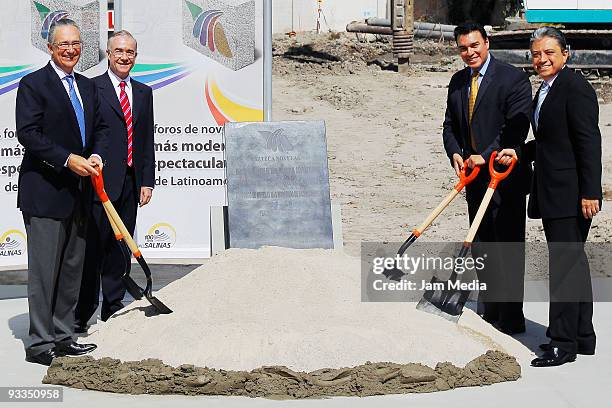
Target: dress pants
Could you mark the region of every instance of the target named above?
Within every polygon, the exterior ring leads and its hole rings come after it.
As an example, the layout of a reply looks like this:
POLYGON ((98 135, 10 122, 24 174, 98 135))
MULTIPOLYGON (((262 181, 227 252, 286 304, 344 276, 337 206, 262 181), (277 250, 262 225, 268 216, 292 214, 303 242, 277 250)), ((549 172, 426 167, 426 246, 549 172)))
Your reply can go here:
POLYGON ((73 341, 74 312, 78 297, 82 274, 86 242, 87 220, 84 209, 82 208, 83 200, 78 199, 72 214, 67 219, 56 219, 23 214, 24 222, 27 234, 28 256, 28 301, 30 325, 28 338, 24 342, 27 355, 32 356, 53 348, 57 345, 68 344, 73 341))
POLYGON ((542 219, 548 247, 549 257, 549 287, 551 299, 549 309, 549 326, 547 333, 552 345, 570 353, 575 353, 579 350, 586 353, 594 352, 596 344, 596 337, 592 322, 593 309, 592 292, 589 264, 584 248, 584 243, 588 237, 591 221, 581 216, 575 217, 548 219, 542 219))
MULTIPOLYGON (((484 268, 477 272, 479 281, 487 284, 487 291, 479 294, 479 301, 484 306, 483 317, 488 322, 499 325, 501 330, 518 331, 524 330, 523 297, 524 290, 525 254, 526 198, 519 185, 520 176, 514 172, 506 179, 501 181, 493 196, 476 235, 475 241, 472 246, 473 257, 484 257, 484 268)), ((489 180, 487 169, 483 168, 478 176, 466 189, 470 226, 473 221, 487 189, 489 180)))
MULTIPOLYGON (((95 201, 92 210, 92 221, 88 230, 88 235, 85 263, 79 298, 75 313, 75 325, 85 327, 99 305, 99 299, 100 287, 102 291, 101 320, 105 321, 116 312, 124 307, 122 301, 126 291, 121 278, 125 272, 130 270, 131 262, 126 260, 116 239, 102 205, 99 201, 95 201)), ((112 202, 130 234, 133 236, 136 221, 138 198, 135 185, 134 169, 128 166, 120 197, 112 202)))

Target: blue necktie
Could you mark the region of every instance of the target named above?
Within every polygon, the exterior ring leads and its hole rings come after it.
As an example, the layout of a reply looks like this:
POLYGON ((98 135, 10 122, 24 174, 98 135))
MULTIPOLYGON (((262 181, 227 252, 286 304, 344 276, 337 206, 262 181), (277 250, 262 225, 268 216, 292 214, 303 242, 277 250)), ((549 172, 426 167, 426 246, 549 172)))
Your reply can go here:
POLYGON ((70 75, 65 77, 66 81, 68 82, 69 88, 69 95, 73 108, 75 112, 81 135, 82 145, 85 146, 85 121, 83 108, 78 98, 76 91, 74 87, 74 77, 70 75))
POLYGON ((540 90, 537 105, 534 114, 534 120, 536 127, 536 131, 539 126, 539 120, 540 110, 543 103, 546 97, 546 96, 550 89, 550 87, 546 81, 544 81, 542 86, 540 90))

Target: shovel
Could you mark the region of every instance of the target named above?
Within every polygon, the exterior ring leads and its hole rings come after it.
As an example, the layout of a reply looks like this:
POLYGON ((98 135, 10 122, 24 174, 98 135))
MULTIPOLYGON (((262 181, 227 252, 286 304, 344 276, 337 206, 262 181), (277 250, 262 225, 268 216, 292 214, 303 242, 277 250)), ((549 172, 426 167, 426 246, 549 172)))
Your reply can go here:
MULTIPOLYGON (((464 187, 475 179, 480 171, 480 167, 474 167, 468 176, 467 174, 468 168, 467 161, 465 159, 463 167, 459 174, 460 179, 453 189, 441 203, 433 210, 422 224, 412 231, 412 232, 408 239, 402 244, 397 253, 398 257, 402 257, 405 252, 417 239, 433 222, 444 209, 448 206, 464 187)), ((406 274, 395 265, 393 268, 384 270, 382 274, 390 280, 401 281, 402 276, 406 274)))
POLYGON ((104 189, 104 183, 101 169, 98 169, 98 176, 91 176, 93 186, 101 201, 114 233, 126 260, 126 268, 122 280, 131 296, 136 299, 140 299, 144 296, 160 314, 169 314, 173 311, 164 304, 152 294, 152 279, 150 270, 140 251, 108 197, 104 189), (145 289, 142 289, 129 275, 127 264, 130 260, 131 256, 125 246, 127 246, 142 268, 145 274, 147 283, 145 289))
MULTIPOLYGON (((449 282, 457 282, 458 273, 454 269, 450 276, 448 281, 443 281, 438 279, 434 276, 431 281, 431 285, 432 289, 425 291, 422 298, 417 305, 416 309, 442 316, 448 320, 457 322, 462 313, 465 304, 469 297, 471 291, 451 288, 449 282)), ((491 178, 489 185, 468 232, 462 247, 459 252, 457 258, 464 258, 466 257, 493 195, 500 181, 506 178, 513 169, 517 160, 513 158, 505 172, 501 173, 496 171, 494 167, 494 160, 497 154, 495 150, 491 155, 489 163, 489 171, 491 178)))

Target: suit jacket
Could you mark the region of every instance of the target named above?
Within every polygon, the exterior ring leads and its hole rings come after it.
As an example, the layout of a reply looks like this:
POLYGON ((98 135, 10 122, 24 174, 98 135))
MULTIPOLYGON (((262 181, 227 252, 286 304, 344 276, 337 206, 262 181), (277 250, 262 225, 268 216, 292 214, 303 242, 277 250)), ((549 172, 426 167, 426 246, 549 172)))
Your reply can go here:
MULTIPOLYGON (((453 154, 458 153, 465 159, 475 153, 480 154, 488 162, 492 152, 507 147, 520 148, 524 143, 529 131, 531 112, 531 86, 526 74, 513 66, 497 60, 490 54, 489 65, 479 87, 474 109, 471 127, 476 143, 476 153, 472 149, 471 144, 470 127, 468 123, 468 87, 471 81, 470 67, 467 67, 453 75, 449 85, 445 118, 443 126, 443 138, 445 150, 451 162, 453 154)), ((525 194, 529 191, 530 166, 519 164, 510 176, 499 185, 500 190, 515 189, 525 194)), ((488 170, 483 167, 478 178, 482 182, 489 182, 488 170)))
MULTIPOLYGON (((16 103, 16 125, 18 141, 26 148, 20 169, 18 195, 18 206, 24 213, 33 216, 63 219, 71 216, 78 196, 91 193, 89 180, 83 180, 64 165, 70 153, 88 157, 92 154, 97 154, 104 158, 106 154, 107 132, 108 128, 100 116, 100 104, 96 87, 91 80, 77 73, 74 74, 82 101, 85 120, 85 146, 83 146, 76 116, 68 94, 56 72, 50 63, 44 67, 23 77, 18 88, 16 103)), ((89 195, 84 202, 91 201, 89 195)))
MULTIPOLYGON (((115 201, 121 193, 127 167, 127 131, 125 119, 115 90, 108 73, 93 78, 101 98, 101 114, 110 129, 110 135, 108 153, 105 159, 104 175, 105 189, 111 201, 115 201)), ((154 187, 155 178, 154 145, 153 93, 150 87, 131 78, 132 94, 131 104, 133 133, 132 140, 132 155, 137 191, 140 191, 141 186, 154 187)))
MULTIPOLYGON (((527 162, 535 160, 535 169, 528 209, 528 213, 531 218, 557 218, 581 216, 581 198, 602 200, 601 177, 602 170, 601 153, 601 136, 598 124, 599 110, 596 93, 587 80, 569 68, 564 68, 558 74, 541 107, 539 117, 539 127, 533 125, 535 140, 529 142, 525 148, 527 162)), ((534 111, 539 97, 539 90, 533 101, 534 111)))

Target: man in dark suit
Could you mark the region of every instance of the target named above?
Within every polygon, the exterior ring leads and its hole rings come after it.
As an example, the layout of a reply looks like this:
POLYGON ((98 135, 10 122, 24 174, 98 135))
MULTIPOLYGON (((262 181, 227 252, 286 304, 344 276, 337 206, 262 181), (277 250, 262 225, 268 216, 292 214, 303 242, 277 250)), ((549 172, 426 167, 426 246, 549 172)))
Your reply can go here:
MULTIPOLYGON (((110 128, 110 142, 104 172, 105 190, 129 231, 133 235, 136 223, 137 207, 146 205, 151 199, 155 176, 154 161, 154 126, 152 89, 130 77, 130 72, 134 65, 137 54, 137 42, 128 31, 119 31, 109 38, 107 49, 109 68, 107 72, 93 79, 101 98, 101 115, 110 128)), ((96 198, 92 211, 92 222, 89 229, 85 265, 79 300, 75 313, 76 332, 87 331, 87 323, 98 307, 100 287, 102 287, 103 298, 100 317, 104 321, 123 307, 122 301, 126 291, 121 276, 130 265, 124 258, 101 204, 96 198)))
MULTIPOLYGON (((596 338, 592 322, 593 306, 589 266, 584 247, 593 217, 599 212, 602 198, 601 179, 602 168, 601 157, 601 136, 598 125, 599 108, 595 91, 583 77, 565 66, 569 55, 564 35, 559 30, 549 27, 542 27, 534 32, 531 39, 532 66, 544 81, 534 99, 533 125, 535 140, 528 143, 519 153, 523 162, 535 161, 535 169, 528 209, 530 218, 542 218, 549 251, 549 270, 550 288, 549 326, 547 334, 551 341, 539 347, 546 353, 532 361, 532 365, 538 367, 555 366, 574 361, 577 354, 595 354, 596 338)), ((503 161, 516 156, 516 151, 509 149, 501 152, 503 161)))
MULTIPOLYGON (((443 139, 446 152, 456 172, 460 172, 467 158, 470 168, 488 163, 491 153, 504 147, 523 145, 529 131, 531 104, 531 87, 526 74, 511 66, 495 59, 489 52, 489 42, 484 28, 480 24, 468 23, 455 28, 455 37, 460 55, 467 67, 453 75, 449 85, 445 118, 443 126, 443 139)), ((483 318, 507 334, 517 334, 525 331, 525 323, 522 308, 524 272, 524 248, 526 213, 526 191, 523 180, 529 177, 529 168, 525 166, 515 169, 511 175, 499 185, 479 228, 472 250, 474 257, 486 257, 485 268, 477 272, 480 281, 487 283, 487 293, 480 293, 479 300, 484 307, 483 318)), ((466 194, 470 224, 474 218, 491 178, 484 168, 475 180, 466 187, 466 194)))
POLYGON ((16 99, 16 123, 18 140, 26 148, 19 174, 18 206, 22 212, 27 233, 28 257, 28 296, 30 327, 25 344, 27 361, 47 365, 57 356, 86 354, 96 348, 94 344, 78 344, 73 339, 74 310, 78 297, 84 257, 88 207, 91 201, 90 175, 97 174, 95 166, 102 167, 101 157, 105 154, 107 128, 100 116, 100 106, 97 89, 92 81, 73 71, 81 52, 80 30, 71 19, 58 20, 50 29, 47 41, 52 60, 46 66, 26 76, 21 80, 16 99))

